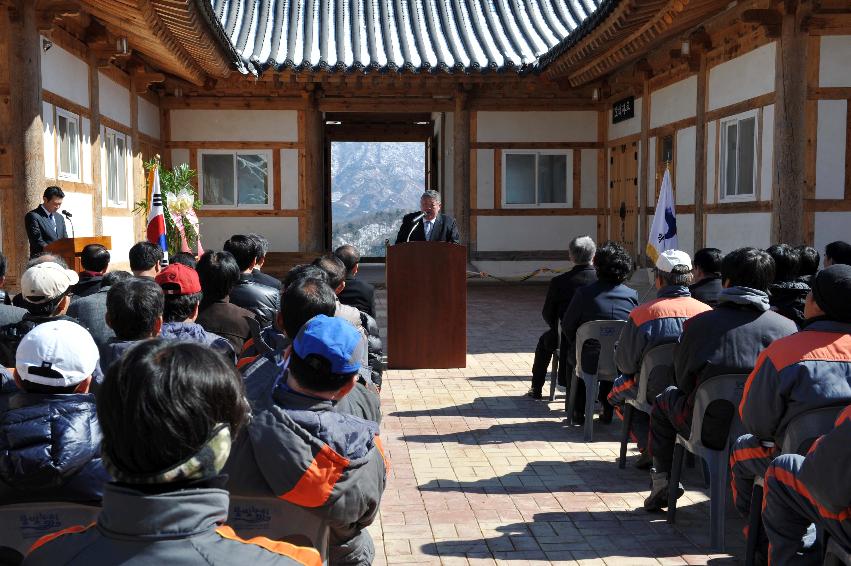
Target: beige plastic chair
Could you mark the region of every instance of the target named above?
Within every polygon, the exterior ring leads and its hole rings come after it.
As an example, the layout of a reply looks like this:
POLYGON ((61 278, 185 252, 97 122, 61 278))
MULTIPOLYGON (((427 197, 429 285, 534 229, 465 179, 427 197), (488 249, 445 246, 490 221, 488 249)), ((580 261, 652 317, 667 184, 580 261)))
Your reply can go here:
POLYGON ((101 508, 68 502, 39 502, 37 503, 23 503, 0 506, 0 564, 15 564, 20 562, 35 542, 42 537, 75 526, 87 526, 96 521, 101 508))

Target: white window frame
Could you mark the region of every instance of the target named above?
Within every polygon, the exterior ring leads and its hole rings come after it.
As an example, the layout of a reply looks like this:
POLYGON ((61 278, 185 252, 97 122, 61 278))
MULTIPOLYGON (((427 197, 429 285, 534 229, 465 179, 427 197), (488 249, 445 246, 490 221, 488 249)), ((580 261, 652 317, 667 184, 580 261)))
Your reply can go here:
POLYGON ((501 207, 509 209, 546 208, 573 208, 572 195, 572 178, 571 171, 573 154, 571 149, 553 150, 512 149, 502 151, 502 171, 501 180, 502 186, 501 207), (535 185, 534 189, 535 203, 507 203, 508 192, 507 187, 507 159, 509 155, 519 155, 535 155, 535 185), (543 155, 558 155, 565 156, 565 179, 566 183, 565 190, 565 203, 539 203, 538 176, 539 172, 538 163, 538 157, 543 155))
POLYGON ((106 127, 104 127, 104 141, 103 150, 104 163, 103 170, 103 183, 107 206, 113 208, 127 208, 130 200, 130 184, 128 181, 129 172, 132 165, 132 161, 130 157, 129 136, 125 133, 106 127), (124 167, 120 178, 124 179, 124 201, 116 201, 111 198, 112 192, 109 185, 110 147, 116 137, 124 140, 124 167))
MULTIPOLYGON (((720 149, 718 159, 719 163, 718 176, 719 197, 721 202, 742 202, 755 201, 759 199, 760 188, 758 182, 758 145, 760 138, 760 131, 761 125, 757 109, 720 119, 718 124, 717 133, 720 137, 719 144, 720 149), (727 195, 726 179, 727 153, 727 127, 733 123, 737 124, 737 134, 741 131, 740 122, 752 118, 754 121, 753 160, 753 167, 752 194, 727 195)), ((737 183, 738 181, 738 163, 737 165, 737 183)))
POLYGON ((274 169, 273 150, 265 149, 204 149, 198 151, 198 176, 199 200, 204 203, 204 186, 203 155, 234 155, 234 204, 226 205, 203 204, 204 209, 227 210, 247 209, 252 210, 273 210, 274 194, 273 196, 274 185, 273 181, 275 173, 274 169), (241 154, 254 155, 261 155, 265 157, 268 164, 266 186, 267 201, 265 205, 238 204, 237 167, 236 157, 241 154))
POLYGON ((63 108, 56 106, 55 109, 54 126, 56 179, 77 182, 81 182, 83 161, 82 156, 82 136, 81 129, 82 121, 80 116, 63 108), (77 140, 76 149, 77 174, 62 172, 61 155, 61 137, 59 131, 59 117, 75 122, 76 128, 77 140))

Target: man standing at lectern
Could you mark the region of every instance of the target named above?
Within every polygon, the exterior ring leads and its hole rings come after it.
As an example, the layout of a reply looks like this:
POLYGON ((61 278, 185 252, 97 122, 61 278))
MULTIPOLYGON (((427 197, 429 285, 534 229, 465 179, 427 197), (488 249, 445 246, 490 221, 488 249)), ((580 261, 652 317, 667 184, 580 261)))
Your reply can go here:
POLYGON ((43 192, 43 203, 33 210, 27 213, 25 217, 25 225, 30 246, 30 257, 33 257, 44 250, 47 245, 59 239, 67 238, 67 234, 64 219, 59 212, 65 195, 61 188, 54 186, 50 186, 43 192))
POLYGON ((404 216, 399 232, 396 239, 396 244, 412 241, 438 241, 456 243, 460 243, 460 237, 454 218, 440 213, 441 205, 441 195, 435 190, 426 190, 421 197, 420 208, 421 212, 410 213, 404 216))

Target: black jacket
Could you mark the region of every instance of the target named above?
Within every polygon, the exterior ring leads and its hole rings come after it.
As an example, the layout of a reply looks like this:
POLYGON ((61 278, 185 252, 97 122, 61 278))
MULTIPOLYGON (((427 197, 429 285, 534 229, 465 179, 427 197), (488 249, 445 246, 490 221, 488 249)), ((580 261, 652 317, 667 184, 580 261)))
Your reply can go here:
POLYGON ((799 328, 803 326, 804 322, 804 308, 806 297, 810 291, 810 285, 800 280, 794 280, 775 283, 769 286, 770 305, 772 310, 794 321, 799 328))
MULTIPOLYGON (((436 218, 428 241, 442 241, 454 243, 460 243, 460 235, 457 229, 455 219, 449 216, 442 214, 438 214, 436 218)), ((404 216, 401 226, 396 239, 396 244, 403 243, 407 241, 426 241, 422 219, 414 223, 414 219, 422 213, 414 212, 404 216), (411 234, 408 240, 409 233, 411 234)))
POLYGON ((576 290, 597 281, 596 269, 591 265, 576 265, 569 271, 553 278, 550 282, 542 311, 542 316, 549 327, 554 330, 566 311, 573 297, 576 290))
POLYGON ((101 288, 103 276, 101 275, 90 275, 87 271, 80 274, 79 282, 72 287, 72 301, 84 297, 92 295, 98 292, 101 288))
POLYGON ((718 303, 718 296, 722 289, 722 281, 720 275, 712 275, 689 286, 689 290, 692 297, 714 308, 718 303))
POLYGON ((275 288, 254 282, 252 274, 242 273, 238 283, 232 289, 230 295, 230 302, 253 313, 262 327, 270 326, 275 318, 280 305, 280 292, 275 288))
POLYGON ((352 306, 374 318, 376 317, 375 312, 374 294, 375 290, 372 285, 354 277, 350 277, 345 280, 345 287, 338 297, 341 303, 352 306))
POLYGON ((251 336, 251 330, 249 319, 254 317, 253 313, 230 302, 226 296, 223 300, 201 305, 200 312, 195 322, 203 327, 206 331, 214 333, 230 341, 238 357, 243 350, 244 344, 251 336))
POLYGON ((260 269, 255 268, 252 272, 251 276, 253 280, 257 283, 269 286, 274 288, 280 291, 282 287, 282 282, 278 279, 272 276, 262 272, 260 269))
POLYGON ((45 246, 57 240, 68 237, 63 216, 58 212, 54 213, 53 216, 56 222, 56 229, 42 206, 39 206, 26 214, 25 219, 25 226, 30 246, 30 258, 43 251, 45 246))

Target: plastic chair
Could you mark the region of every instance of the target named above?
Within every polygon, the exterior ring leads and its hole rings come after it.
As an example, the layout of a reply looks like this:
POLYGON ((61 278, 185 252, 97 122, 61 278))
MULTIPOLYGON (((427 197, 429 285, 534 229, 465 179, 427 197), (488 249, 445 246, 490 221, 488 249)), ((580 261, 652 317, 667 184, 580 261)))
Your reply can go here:
POLYGON ((561 325, 560 321, 557 325, 557 346, 553 354, 550 383, 549 400, 551 402, 555 400, 556 396, 559 366, 559 359, 562 346, 561 341, 561 325))
POLYGON ((76 525, 86 526, 96 521, 101 508, 69 502, 31 502, 0 506, 0 554, 3 558, 3 564, 13 564, 21 562, 31 547, 39 538, 76 525), (16 563, 15 555, 21 555, 16 563))
POLYGON ((635 399, 627 399, 625 404, 621 434, 621 438, 619 462, 619 468, 625 468, 626 456, 630 431, 635 409, 649 415, 653 405, 648 399, 648 384, 653 381, 655 390, 660 382, 667 379, 673 363, 673 352, 677 343, 667 343, 652 348, 642 357, 640 372, 636 378, 638 390, 635 399))
POLYGON ((573 424, 572 417, 576 400, 577 382, 580 377, 584 381, 586 394, 585 411, 584 442, 593 442, 593 414, 600 381, 613 381, 618 374, 614 359, 614 351, 622 329, 627 321, 621 320, 598 320, 584 323, 578 329, 576 333, 576 368, 571 380, 571 386, 567 405, 568 423, 573 424), (581 362, 583 346, 588 340, 596 340, 600 345, 600 352, 596 373, 590 374, 583 371, 581 362))
MULTIPOLYGON (((793 454, 806 455, 814 441, 834 428, 834 424, 840 413, 847 406, 843 404, 823 407, 803 412, 792 419, 786 427, 780 446, 783 454, 793 454)), ((755 565, 757 546, 761 536, 762 524, 761 515, 764 490, 764 478, 759 476, 754 479, 754 483, 748 520, 749 525, 746 552, 746 566, 755 565)))
POLYGON ((839 565, 851 566, 851 551, 844 548, 833 538, 828 537, 825 551, 824 566, 841 566, 839 565))
POLYGON ((729 475, 729 457, 732 443, 743 432, 737 409, 742 396, 747 374, 725 374, 712 377, 701 383, 696 391, 690 437, 686 439, 678 434, 674 450, 668 500, 667 523, 674 523, 676 515, 676 502, 682 470, 685 450, 702 458, 709 469, 710 507, 710 545, 723 553, 727 486, 729 475), (710 404, 718 401, 725 401, 733 405, 733 409, 725 446, 721 451, 704 446, 702 440, 703 423, 706 411, 710 404))
POLYGON ((275 540, 282 540, 302 546, 312 546, 319 551, 324 564, 328 564, 328 554, 330 535, 330 528, 323 518, 314 512, 283 500, 271 497, 231 496, 227 525, 233 528, 238 535, 244 538, 262 536, 275 540))

